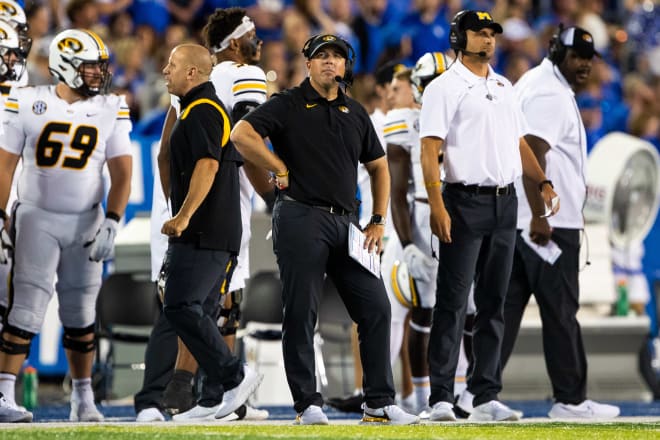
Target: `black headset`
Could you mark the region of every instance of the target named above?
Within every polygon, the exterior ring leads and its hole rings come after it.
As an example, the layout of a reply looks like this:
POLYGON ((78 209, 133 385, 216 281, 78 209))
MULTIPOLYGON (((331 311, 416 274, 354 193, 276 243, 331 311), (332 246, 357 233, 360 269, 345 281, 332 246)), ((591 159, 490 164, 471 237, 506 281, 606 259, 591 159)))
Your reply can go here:
POLYGON ((309 60, 311 57, 311 51, 312 43, 316 40, 325 37, 329 35, 341 42, 347 47, 348 51, 345 66, 345 73, 342 81, 349 86, 352 85, 354 77, 353 70, 356 57, 355 51, 350 43, 344 39, 332 34, 317 34, 308 39, 305 43, 302 50, 303 55, 309 60))
POLYGON ((469 10, 462 10, 455 14, 451 22, 450 27, 450 32, 449 37, 450 47, 457 53, 466 49, 467 43, 467 36, 465 31, 462 27, 462 20, 463 18, 469 10))
POLYGON ((558 65, 562 63, 566 56, 567 51, 567 47, 563 42, 561 38, 562 34, 564 31, 564 27, 563 23, 560 23, 557 31, 552 37, 549 44, 548 58, 553 64, 558 65))

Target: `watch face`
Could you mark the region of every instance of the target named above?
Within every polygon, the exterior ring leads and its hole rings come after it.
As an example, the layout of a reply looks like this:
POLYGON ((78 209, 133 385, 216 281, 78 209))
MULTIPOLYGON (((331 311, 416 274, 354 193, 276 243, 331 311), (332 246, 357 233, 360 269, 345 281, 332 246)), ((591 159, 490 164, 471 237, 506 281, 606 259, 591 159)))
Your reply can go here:
POLYGON ((383 216, 379 215, 372 215, 371 219, 371 223, 378 224, 384 223, 383 222, 383 216))
POLYGON ((628 242, 645 233, 649 222, 655 214, 653 210, 655 205, 657 183, 659 176, 653 158, 647 151, 639 151, 630 157, 616 185, 612 206, 611 232, 621 242, 628 242))

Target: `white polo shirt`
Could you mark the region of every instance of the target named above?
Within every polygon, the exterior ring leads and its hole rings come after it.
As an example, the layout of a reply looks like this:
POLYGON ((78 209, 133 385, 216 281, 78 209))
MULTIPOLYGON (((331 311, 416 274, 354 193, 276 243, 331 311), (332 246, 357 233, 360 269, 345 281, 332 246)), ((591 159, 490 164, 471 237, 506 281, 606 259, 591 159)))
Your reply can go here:
POLYGON ((438 137, 444 140, 444 156, 443 165, 446 174, 445 181, 449 183, 475 184, 484 186, 505 185, 512 183, 523 174, 519 148, 520 138, 526 134, 526 123, 511 84, 506 78, 494 72, 491 67, 486 78, 477 76, 465 67, 460 60, 456 60, 447 72, 433 80, 425 89, 420 117, 420 137, 438 137))
MULTIPOLYGON (((529 133, 546 141, 550 147, 546 155, 546 176, 552 180, 555 192, 561 197, 561 208, 555 216, 549 218, 549 223, 552 227, 580 229, 584 226, 582 212, 586 194, 586 170, 587 150, 586 133, 575 98, 573 90, 556 66, 546 58, 536 67, 525 73, 516 84, 514 88, 519 98, 529 129, 529 133)), ((519 201, 518 218, 518 229, 525 229, 530 226, 531 212, 523 191, 522 180, 516 183, 519 201)))

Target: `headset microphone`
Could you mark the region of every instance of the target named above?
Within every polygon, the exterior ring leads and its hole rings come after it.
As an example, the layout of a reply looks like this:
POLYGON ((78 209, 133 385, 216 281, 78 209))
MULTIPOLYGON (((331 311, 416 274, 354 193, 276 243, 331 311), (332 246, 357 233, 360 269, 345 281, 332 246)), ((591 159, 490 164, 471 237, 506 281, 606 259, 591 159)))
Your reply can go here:
POLYGON ((338 75, 334 77, 334 80, 339 83, 344 83, 344 81, 342 77, 338 75))

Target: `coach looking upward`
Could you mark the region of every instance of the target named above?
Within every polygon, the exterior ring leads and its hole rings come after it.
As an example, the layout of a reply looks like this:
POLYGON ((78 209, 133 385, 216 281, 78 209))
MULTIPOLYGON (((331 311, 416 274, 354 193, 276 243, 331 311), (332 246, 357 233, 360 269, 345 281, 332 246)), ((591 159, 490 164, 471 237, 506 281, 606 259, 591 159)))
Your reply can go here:
POLYGON ((367 113, 361 105, 344 94, 338 83, 351 83, 353 51, 349 44, 334 35, 317 35, 308 40, 303 49, 310 75, 301 85, 278 94, 243 118, 233 130, 231 138, 246 159, 275 173, 277 186, 282 190, 273 212, 273 244, 283 285, 284 318, 283 323, 283 348, 286 373, 300 424, 327 424, 328 420, 322 410, 323 400, 316 387, 314 361, 313 334, 323 290, 324 273, 333 280, 352 319, 357 323, 364 374, 365 407, 363 422, 402 424, 415 423, 419 420, 395 406, 392 373, 389 363, 389 335, 390 307, 382 281, 368 272, 348 255, 348 231, 351 224, 358 225, 356 194, 358 161, 364 163, 370 175, 373 198, 373 216, 364 231, 366 247, 380 252, 389 192, 389 174, 386 160, 367 113), (275 152, 269 151, 262 139, 269 136, 275 152))

